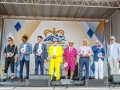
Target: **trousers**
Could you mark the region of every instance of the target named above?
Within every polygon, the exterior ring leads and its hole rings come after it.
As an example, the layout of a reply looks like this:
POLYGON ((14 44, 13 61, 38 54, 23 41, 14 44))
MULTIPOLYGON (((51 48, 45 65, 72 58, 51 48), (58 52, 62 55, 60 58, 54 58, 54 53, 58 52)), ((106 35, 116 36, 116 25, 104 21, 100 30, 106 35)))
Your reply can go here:
POLYGON ((26 79, 29 79, 29 61, 26 61, 23 57, 23 60, 20 60, 20 79, 24 78, 23 77, 23 72, 24 62, 26 66, 26 79))
POLYGON ((119 64, 118 60, 112 58, 114 57, 110 56, 108 58, 108 62, 110 66, 110 73, 111 75, 115 74, 119 74, 119 64))
POLYGON ((57 80, 61 79, 60 78, 60 70, 61 62, 57 62, 57 60, 56 59, 52 59, 51 61, 50 59, 50 69, 49 73, 51 76, 51 81, 53 78, 54 73, 54 69, 55 67, 56 79, 57 80))
POLYGON ((44 61, 41 57, 37 57, 35 60, 35 75, 38 75, 38 70, 40 64, 40 72, 42 76, 44 73, 44 61))
POLYGON ((83 70, 84 64, 85 66, 86 73, 85 78, 88 79, 89 79, 89 58, 80 57, 79 60, 79 72, 80 70, 79 74, 79 78, 81 81, 82 78, 83 70))
POLYGON ((99 75, 99 79, 103 79, 103 62, 100 57, 98 61, 94 61, 95 67, 95 80, 96 78, 97 80, 99 75))

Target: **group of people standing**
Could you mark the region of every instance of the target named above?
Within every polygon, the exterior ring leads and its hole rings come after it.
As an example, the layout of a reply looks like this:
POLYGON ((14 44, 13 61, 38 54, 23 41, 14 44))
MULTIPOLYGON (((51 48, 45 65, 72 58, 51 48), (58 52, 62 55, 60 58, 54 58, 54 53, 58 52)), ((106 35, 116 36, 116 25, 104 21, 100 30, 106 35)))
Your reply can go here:
MULTIPOLYGON (((95 79, 103 79, 103 71, 104 67, 103 66, 105 55, 105 51, 102 45, 100 45, 98 40, 95 40, 95 45, 91 48, 87 39, 85 39, 83 40, 83 44, 78 50, 73 46, 74 44, 73 40, 68 42, 69 45, 63 51, 63 49, 58 43, 57 39, 53 39, 52 43, 54 43, 47 49, 47 48, 46 44, 43 43, 43 39, 42 35, 37 37, 38 43, 36 43, 34 47, 33 52, 35 56, 35 74, 38 75, 38 69, 40 65, 40 72, 43 76, 44 72, 44 63, 46 63, 49 59, 50 64, 49 73, 51 76, 51 81, 53 78, 54 72, 54 68, 56 72, 56 80, 60 80, 60 69, 62 62, 64 63, 65 71, 65 78, 68 78, 68 71, 70 68, 70 80, 71 78, 72 80, 75 69, 75 65, 77 64, 77 56, 79 56, 79 79, 82 80, 83 72, 83 67, 85 66, 86 75, 85 76, 86 79, 89 79, 89 68, 90 56, 92 56, 93 54, 94 59, 93 59, 95 66, 95 79)), ((29 79, 29 70, 30 54, 32 54, 32 45, 27 42, 28 38, 25 36, 23 36, 22 39, 23 43, 21 44, 20 45, 19 50, 16 48, 18 47, 13 44, 14 40, 12 37, 9 37, 8 40, 9 45, 6 46, 4 50, 5 61, 5 65, 4 76, 3 82, 6 81, 6 76, 9 65, 10 63, 11 67, 11 80, 13 83, 14 75, 14 63, 20 61, 20 77, 19 82, 22 82, 23 78, 23 67, 25 62, 26 68, 26 79, 29 79)), ((116 40, 115 37, 112 36, 110 39, 110 45, 108 45, 107 53, 108 61, 110 66, 111 74, 119 74, 119 70, 120 52, 120 44, 116 43, 115 40, 116 40)))

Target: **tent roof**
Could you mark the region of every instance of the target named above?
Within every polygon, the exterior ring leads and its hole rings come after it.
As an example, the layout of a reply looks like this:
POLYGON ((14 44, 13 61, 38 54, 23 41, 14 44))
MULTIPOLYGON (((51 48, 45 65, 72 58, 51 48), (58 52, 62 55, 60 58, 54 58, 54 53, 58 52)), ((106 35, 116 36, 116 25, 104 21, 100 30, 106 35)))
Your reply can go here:
POLYGON ((0 14, 1 16, 5 16, 11 18, 11 17, 14 18, 14 17, 21 18, 21 16, 26 17, 31 17, 35 18, 37 17, 51 19, 57 19, 64 18, 69 20, 71 18, 75 20, 83 20, 81 19, 89 20, 87 19, 94 20, 103 20, 107 19, 115 13, 120 7, 120 0, 0 0, 0 14))

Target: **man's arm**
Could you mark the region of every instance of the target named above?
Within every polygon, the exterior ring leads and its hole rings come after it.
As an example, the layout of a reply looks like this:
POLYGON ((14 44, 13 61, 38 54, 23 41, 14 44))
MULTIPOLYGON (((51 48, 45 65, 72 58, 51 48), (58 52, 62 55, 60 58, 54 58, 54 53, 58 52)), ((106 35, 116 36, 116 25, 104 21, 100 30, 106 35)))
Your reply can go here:
POLYGON ((7 53, 6 48, 5 46, 4 52, 4 56, 7 57, 7 53))
POLYGON ((18 53, 18 57, 20 60, 21 52, 21 43, 19 49, 18 53))
POLYGON ((103 55, 101 56, 105 57, 105 51, 103 47, 102 49, 102 53, 103 55))
POLYGON ((95 46, 92 47, 93 52, 96 52, 100 49, 95 46))
POLYGON ((107 58, 109 55, 109 44, 107 47, 107 58))
POLYGON ((44 43, 45 47, 45 60, 47 60, 48 54, 47 49, 47 45, 45 44, 44 43))
POLYGON ((90 50, 89 55, 89 56, 93 55, 91 47, 90 46, 89 52, 90 50))
POLYGON ((48 54, 51 56, 53 56, 53 52, 52 54, 53 50, 52 52, 52 46, 50 46, 48 50, 48 54))
POLYGON ((36 56, 36 43, 34 46, 33 52, 36 56))

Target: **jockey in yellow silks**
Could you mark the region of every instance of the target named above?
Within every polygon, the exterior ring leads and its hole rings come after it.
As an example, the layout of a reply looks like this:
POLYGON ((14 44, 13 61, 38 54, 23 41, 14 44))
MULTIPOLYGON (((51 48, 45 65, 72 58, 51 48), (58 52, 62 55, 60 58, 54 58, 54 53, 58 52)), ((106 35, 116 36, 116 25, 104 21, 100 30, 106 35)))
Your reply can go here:
POLYGON ((62 59, 63 51, 61 46, 57 45, 57 39, 53 39, 53 45, 50 46, 48 51, 50 62, 50 69, 49 73, 51 76, 51 81, 53 79, 54 69, 55 67, 56 73, 56 80, 59 80, 60 78, 60 70, 61 64, 63 60, 62 59))

